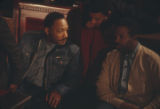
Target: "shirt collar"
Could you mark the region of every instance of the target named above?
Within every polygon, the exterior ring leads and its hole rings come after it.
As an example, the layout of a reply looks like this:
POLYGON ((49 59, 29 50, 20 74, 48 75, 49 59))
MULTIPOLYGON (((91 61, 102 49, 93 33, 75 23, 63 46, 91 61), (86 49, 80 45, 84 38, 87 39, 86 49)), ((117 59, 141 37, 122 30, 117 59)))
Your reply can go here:
POLYGON ((134 50, 128 54, 133 58, 135 56, 140 46, 140 43, 138 42, 134 50))

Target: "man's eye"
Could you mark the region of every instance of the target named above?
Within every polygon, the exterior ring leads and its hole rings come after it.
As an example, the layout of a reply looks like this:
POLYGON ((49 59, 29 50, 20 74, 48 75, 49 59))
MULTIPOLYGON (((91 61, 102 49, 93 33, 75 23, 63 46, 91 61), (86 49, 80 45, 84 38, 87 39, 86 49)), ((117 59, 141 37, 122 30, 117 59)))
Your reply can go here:
POLYGON ((63 30, 59 30, 56 32, 63 32, 63 30))

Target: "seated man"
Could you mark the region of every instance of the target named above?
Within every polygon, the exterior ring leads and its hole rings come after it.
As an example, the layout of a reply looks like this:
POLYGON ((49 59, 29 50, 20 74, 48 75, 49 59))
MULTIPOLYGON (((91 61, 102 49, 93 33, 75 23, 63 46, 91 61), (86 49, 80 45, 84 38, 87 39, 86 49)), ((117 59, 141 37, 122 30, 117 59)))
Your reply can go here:
POLYGON ((24 66, 21 66, 22 59, 20 58, 21 54, 20 50, 16 43, 16 41, 11 33, 7 23, 1 16, 0 18, 0 95, 2 94, 3 96, 3 93, 1 93, 2 92, 6 90, 7 93, 7 90, 11 90, 11 91, 15 92, 17 85, 19 85, 22 79, 23 74, 22 67, 24 66), (8 62, 10 65, 10 69, 8 69, 8 62), (8 56, 8 60, 7 58, 8 56))
POLYGON ((25 60, 24 64, 26 65, 26 71, 24 77, 24 82, 21 88, 19 89, 30 95, 32 95, 32 98, 30 102, 26 107, 28 109, 45 109, 56 108, 56 109, 61 107, 60 102, 62 102, 62 98, 67 94, 71 92, 79 83, 80 79, 80 74, 79 53, 80 55, 79 47, 71 43, 68 39, 68 24, 65 18, 62 14, 55 12, 51 12, 53 13, 48 14, 44 20, 44 32, 25 33, 23 37, 22 38, 21 43, 22 51, 24 55, 25 60))
MULTIPOLYGON (((21 82, 22 81, 23 73, 23 69, 21 56, 21 52, 19 48, 16 43, 16 41, 11 33, 11 32, 6 21, 0 15, 0 109, 7 109, 7 106, 10 106, 11 102, 8 102, 6 95, 11 92, 14 94, 15 93, 17 88, 21 82)), ((1 14, 1 10, 0 12, 1 14)))
POLYGON ((160 83, 160 57, 154 52, 146 47, 142 45, 136 40, 133 37, 135 33, 135 26, 133 25, 137 24, 132 19, 128 18, 123 18, 115 23, 115 41, 117 44, 117 49, 116 49, 112 51, 107 54, 107 58, 104 61, 102 68, 101 73, 97 82, 97 93, 99 97, 99 99, 103 101, 98 105, 98 109, 113 109, 114 107, 117 109, 160 109, 160 88, 158 83, 160 83))

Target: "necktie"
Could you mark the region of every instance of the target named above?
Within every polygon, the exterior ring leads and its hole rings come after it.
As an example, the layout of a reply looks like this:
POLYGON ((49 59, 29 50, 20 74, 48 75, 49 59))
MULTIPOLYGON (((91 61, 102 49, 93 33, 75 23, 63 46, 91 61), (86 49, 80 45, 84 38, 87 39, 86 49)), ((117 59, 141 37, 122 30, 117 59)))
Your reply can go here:
POLYGON ((129 56, 127 53, 124 57, 122 68, 121 72, 121 76, 119 90, 121 94, 123 94, 127 91, 128 87, 128 82, 129 70, 130 66, 129 61, 129 56))

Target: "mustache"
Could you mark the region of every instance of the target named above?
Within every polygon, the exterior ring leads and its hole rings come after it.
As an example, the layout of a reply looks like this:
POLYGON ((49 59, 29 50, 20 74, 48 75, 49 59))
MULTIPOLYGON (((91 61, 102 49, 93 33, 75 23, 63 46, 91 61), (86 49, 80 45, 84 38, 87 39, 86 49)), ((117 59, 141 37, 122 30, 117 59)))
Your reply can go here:
POLYGON ((67 39, 69 38, 66 38, 58 40, 59 41, 69 40, 67 39))

